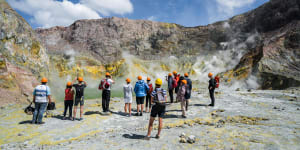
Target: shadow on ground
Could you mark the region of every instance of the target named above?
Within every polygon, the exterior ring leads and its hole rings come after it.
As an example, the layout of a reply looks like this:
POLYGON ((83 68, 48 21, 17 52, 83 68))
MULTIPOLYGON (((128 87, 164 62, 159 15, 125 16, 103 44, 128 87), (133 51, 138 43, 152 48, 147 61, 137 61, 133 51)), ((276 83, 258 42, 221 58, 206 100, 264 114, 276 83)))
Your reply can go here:
POLYGON ((101 114, 99 111, 88 111, 84 113, 84 115, 88 115, 101 114))
POLYGON ((25 120, 27 121, 22 121, 18 123, 20 124, 31 124, 32 120, 25 120))
POLYGON ((207 104, 195 104, 192 106, 210 106, 207 104))
POLYGON ((166 114, 166 116, 165 114, 163 118, 181 118, 177 115, 171 114, 166 114))
POLYGON ((129 134, 123 134, 124 139, 125 138, 138 140, 136 139, 142 139, 146 136, 142 135, 132 134, 133 135, 129 134))

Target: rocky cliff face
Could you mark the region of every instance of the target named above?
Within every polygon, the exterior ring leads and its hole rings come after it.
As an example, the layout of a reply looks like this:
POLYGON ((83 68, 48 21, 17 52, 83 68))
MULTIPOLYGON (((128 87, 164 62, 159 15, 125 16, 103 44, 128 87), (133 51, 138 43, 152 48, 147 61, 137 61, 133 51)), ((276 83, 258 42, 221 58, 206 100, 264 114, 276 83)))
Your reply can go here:
POLYGON ((34 86, 38 83, 36 78, 43 74, 47 72, 48 58, 45 50, 36 39, 34 32, 28 23, 3 0, 0 0, 0 101, 1 99, 0 105, 8 103, 12 103, 14 101, 20 101, 25 99, 30 96, 34 86))
MULTIPOLYGON (((218 52, 222 54, 224 50, 232 49, 239 53, 245 54, 237 64, 229 63, 226 68, 230 68, 221 73, 219 72, 224 82, 229 84, 233 81, 242 81, 254 76, 263 89, 271 88, 275 89, 284 88, 291 86, 299 86, 299 57, 299 38, 300 2, 296 0, 271 0, 271 1, 256 9, 241 15, 236 16, 226 21, 214 23, 210 25, 189 28, 174 24, 156 22, 141 20, 131 20, 124 18, 108 18, 96 20, 78 20, 68 27, 55 27, 47 29, 37 29, 36 32, 41 42, 45 45, 55 62, 60 62, 55 65, 61 74, 67 74, 71 72, 79 72, 100 75, 107 71, 120 75, 123 71, 124 67, 124 51, 143 60, 164 60, 170 56, 174 56, 178 58, 186 58, 177 69, 183 68, 192 74, 201 74, 202 71, 206 73, 208 69, 198 70, 192 67, 197 63, 198 56, 214 55, 218 52), (75 61, 67 60, 73 57, 69 52, 75 53, 75 61), (75 62, 73 67, 70 67, 70 62, 75 62)), ((162 64, 164 71, 171 71, 171 68, 162 64)), ((217 63, 211 64, 207 64, 204 60, 200 65, 209 65, 213 66, 217 63)), ((140 64, 134 64, 134 66, 140 67, 140 64)), ((235 54, 231 56, 235 58, 235 54)))

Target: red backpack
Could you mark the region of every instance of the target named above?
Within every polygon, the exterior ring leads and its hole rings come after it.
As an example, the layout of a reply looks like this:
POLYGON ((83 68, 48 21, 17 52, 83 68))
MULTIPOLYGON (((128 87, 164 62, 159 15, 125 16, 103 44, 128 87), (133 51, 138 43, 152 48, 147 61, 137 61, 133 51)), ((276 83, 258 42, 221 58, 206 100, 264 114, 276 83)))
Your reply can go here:
POLYGON ((216 83, 215 84, 215 88, 219 88, 219 80, 220 80, 219 76, 217 76, 214 78, 216 83))
POLYGON ((153 91, 153 87, 151 83, 149 85, 148 83, 149 89, 148 94, 151 94, 153 91))
POLYGON ((110 83, 106 80, 108 79, 102 79, 100 84, 99 85, 98 89, 101 90, 108 89, 110 87, 110 83))

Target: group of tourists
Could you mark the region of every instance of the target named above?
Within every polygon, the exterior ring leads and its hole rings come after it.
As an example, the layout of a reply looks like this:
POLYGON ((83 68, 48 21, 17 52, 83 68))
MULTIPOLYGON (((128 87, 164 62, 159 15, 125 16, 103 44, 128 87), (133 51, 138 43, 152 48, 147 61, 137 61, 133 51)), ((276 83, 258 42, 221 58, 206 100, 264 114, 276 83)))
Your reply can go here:
MULTIPOLYGON (((125 105, 124 110, 129 118, 131 115, 131 106, 133 99, 133 94, 134 92, 136 97, 137 111, 135 116, 143 116, 144 108, 144 101, 146 97, 146 113, 150 113, 150 117, 147 136, 145 138, 149 141, 154 120, 158 115, 159 121, 158 133, 155 138, 159 138, 162 127, 162 120, 166 111, 167 95, 167 91, 162 88, 163 81, 160 77, 155 80, 155 86, 152 85, 150 77, 147 77, 147 83, 142 78, 142 76, 137 76, 138 80, 133 87, 131 84, 131 79, 127 78, 123 87, 124 99, 125 105)), ((170 98, 170 103, 175 103, 180 102, 181 104, 182 117, 186 119, 186 112, 188 111, 189 101, 191 97, 192 89, 192 81, 189 77, 189 73, 184 73, 184 76, 180 76, 176 71, 174 71, 166 76, 166 80, 168 84, 168 91, 170 98), (176 97, 174 101, 174 91, 176 93, 176 97)), ((76 118, 77 107, 80 103, 80 118, 76 120, 83 120, 84 96, 84 90, 87 86, 87 84, 82 77, 77 77, 71 82, 67 82, 65 92, 63 120, 67 119, 66 114, 69 109, 69 120, 75 120, 76 118), (72 110, 74 104, 74 110, 72 110)), ((33 101, 35 105, 32 122, 34 124, 43 124, 42 120, 43 114, 46 110, 47 105, 51 103, 51 94, 50 89, 47 85, 48 80, 42 77, 41 84, 34 89, 33 96, 33 101)), ((105 78, 101 80, 98 89, 102 91, 102 106, 103 112, 110 112, 109 106, 111 94, 111 86, 115 83, 110 73, 106 73, 105 78)), ((208 77, 210 78, 208 87, 211 100, 210 106, 215 106, 214 91, 217 88, 219 84, 219 78, 213 78, 213 74, 209 72, 208 77)))

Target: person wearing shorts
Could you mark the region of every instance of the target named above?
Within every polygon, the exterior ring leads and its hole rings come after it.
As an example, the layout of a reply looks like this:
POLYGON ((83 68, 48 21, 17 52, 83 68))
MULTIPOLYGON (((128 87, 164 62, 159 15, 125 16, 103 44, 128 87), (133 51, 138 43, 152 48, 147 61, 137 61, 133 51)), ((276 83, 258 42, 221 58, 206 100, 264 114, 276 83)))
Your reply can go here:
POLYGON ((159 117, 159 123, 158 132, 155 138, 160 138, 160 134, 162 129, 163 118, 166 110, 166 106, 165 104, 167 101, 167 97, 166 90, 165 90, 161 88, 162 82, 162 80, 158 78, 155 83, 155 88, 152 93, 151 96, 151 100, 152 104, 154 104, 151 111, 149 123, 147 137, 146 135, 145 140, 150 140, 151 133, 154 121, 157 116, 159 117))
POLYGON ((136 95, 137 111, 136 116, 141 116, 143 115, 144 103, 144 99, 147 94, 148 90, 149 92, 149 88, 147 84, 147 83, 144 82, 144 80, 142 80, 142 76, 138 76, 138 80, 135 85, 134 90, 134 91, 136 95))
POLYGON ((82 77, 79 77, 77 78, 72 82, 73 87, 74 87, 76 92, 75 97, 75 101, 73 115, 74 115, 72 119, 73 121, 76 117, 77 106, 80 104, 80 120, 79 118, 80 122, 83 118, 82 118, 84 102, 84 90, 87 86, 87 84, 83 79, 82 77), (78 80, 78 84, 73 84, 76 80, 78 80))
POLYGON ((124 95, 124 100, 125 104, 124 109, 125 113, 127 113, 127 108, 129 113, 128 115, 130 118, 131 114, 131 110, 132 98, 133 88, 131 84, 130 85, 131 80, 128 78, 126 79, 126 83, 123 87, 124 95))

